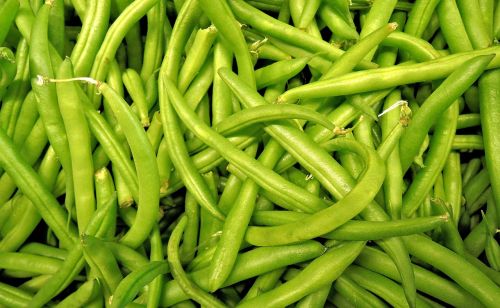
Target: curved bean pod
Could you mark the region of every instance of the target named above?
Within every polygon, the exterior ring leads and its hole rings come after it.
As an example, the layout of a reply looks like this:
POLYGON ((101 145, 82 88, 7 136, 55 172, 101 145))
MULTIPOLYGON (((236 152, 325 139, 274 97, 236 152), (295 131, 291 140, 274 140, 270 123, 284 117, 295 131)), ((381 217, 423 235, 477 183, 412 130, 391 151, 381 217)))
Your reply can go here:
POLYGON ((358 183, 345 197, 341 199, 335 204, 308 217, 301 220, 301 221, 273 227, 249 227, 245 239, 249 243, 260 246, 275 245, 281 245, 300 241, 313 238, 329 232, 342 225, 360 213, 373 199, 375 193, 371 194, 369 191, 378 191, 378 189, 371 190, 367 187, 381 187, 385 175, 385 171, 382 162, 374 151, 346 139, 334 139, 338 149, 353 151, 362 158, 366 166, 366 170, 363 174, 358 183))

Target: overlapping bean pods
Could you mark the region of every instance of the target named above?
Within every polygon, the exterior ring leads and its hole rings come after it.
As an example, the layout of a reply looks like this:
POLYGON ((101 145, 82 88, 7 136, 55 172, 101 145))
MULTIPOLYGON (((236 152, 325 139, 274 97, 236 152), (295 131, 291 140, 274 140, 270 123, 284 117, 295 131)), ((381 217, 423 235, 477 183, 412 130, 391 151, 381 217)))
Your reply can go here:
POLYGON ((500 2, 489 0, 73 0, 0 0, 0 307, 406 307, 494 307, 500 305, 500 136, 500 2))

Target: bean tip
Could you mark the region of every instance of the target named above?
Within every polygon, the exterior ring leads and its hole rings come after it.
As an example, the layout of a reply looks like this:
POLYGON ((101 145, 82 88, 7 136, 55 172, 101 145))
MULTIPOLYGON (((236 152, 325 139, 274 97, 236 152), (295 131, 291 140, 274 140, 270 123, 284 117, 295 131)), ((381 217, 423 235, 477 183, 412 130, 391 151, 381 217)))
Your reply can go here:
POLYGON ((399 26, 397 22, 392 22, 388 24, 390 30, 395 31, 398 27, 399 26))

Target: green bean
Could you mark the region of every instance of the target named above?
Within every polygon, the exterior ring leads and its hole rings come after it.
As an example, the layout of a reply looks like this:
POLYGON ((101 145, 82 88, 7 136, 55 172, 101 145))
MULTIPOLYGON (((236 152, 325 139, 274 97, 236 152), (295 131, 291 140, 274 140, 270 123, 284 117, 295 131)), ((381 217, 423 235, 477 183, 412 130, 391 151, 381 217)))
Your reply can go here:
POLYGON ((232 95, 230 90, 217 73, 218 69, 222 67, 231 67, 232 63, 232 53, 228 47, 220 40, 216 40, 214 47, 214 62, 213 71, 214 75, 213 79, 212 102, 212 125, 218 124, 222 120, 231 114, 232 114, 232 95))
MULTIPOLYGON (((70 83, 66 84, 57 84, 56 86, 59 99, 59 108, 64 121, 64 125, 67 133, 73 172, 72 171, 75 197, 75 203, 77 214, 79 232, 84 230, 95 208, 95 203, 93 179, 93 173, 94 169, 92 161, 90 133, 81 104, 75 102, 79 102, 79 97, 75 89, 76 85, 70 83)), ((56 77, 64 79, 73 77, 73 70, 69 58, 63 62, 56 77)))
POLYGON ((235 55, 239 73, 244 80, 253 88, 255 87, 255 79, 252 62, 247 50, 246 44, 240 28, 233 14, 234 12, 229 7, 226 1, 220 1, 220 0, 208 2, 207 0, 201 0, 200 4, 201 4, 205 13, 216 27, 224 39, 232 43, 231 48, 235 55), (221 12, 225 12, 222 15, 221 12))
MULTIPOLYGON (((345 270, 344 274, 362 287, 377 295, 387 302, 392 306, 397 307, 395 306, 402 307, 407 306, 406 302, 400 300, 403 298, 403 292, 402 288, 391 280, 383 276, 355 265, 351 265, 345 270)), ((429 307, 418 296, 417 298, 417 307, 429 307)))
POLYGON ((0 283, 0 304, 1 304, 7 307, 20 307, 27 306, 31 298, 30 294, 10 285, 4 283, 0 283))
POLYGON ((322 4, 318 10, 319 16, 326 25, 337 37, 348 40, 356 40, 359 38, 359 34, 353 26, 344 20, 337 10, 333 9, 327 4, 322 4))
MULTIPOLYGON (((144 0, 146 1, 133 2, 123 10, 123 11, 115 21, 109 28, 106 34, 99 50, 95 58, 90 75, 93 78, 97 80, 103 80, 107 74, 108 68, 108 59, 113 59, 120 44, 125 36, 129 31, 157 2, 157 0, 144 0)), ((99 105, 95 102, 96 97, 92 91, 96 91, 94 87, 88 87, 90 88, 88 93, 94 97, 94 105, 99 105)))
POLYGON ((490 184, 489 172, 484 168, 470 180, 470 182, 463 186, 463 195, 465 199, 467 209, 471 205, 490 184))
POLYGON ((348 300, 354 305, 361 307, 387 307, 387 305, 380 299, 359 285, 351 279, 346 275, 340 275, 333 285, 334 289, 348 300))
MULTIPOLYGON (((466 307, 471 306, 475 307, 480 305, 476 298, 454 283, 422 267, 416 265, 412 265, 415 275, 417 289, 423 292, 454 306, 459 306, 466 307)), ((391 259, 382 252, 370 247, 365 247, 358 258, 356 259, 355 263, 370 270, 381 274, 397 281, 400 280, 398 272, 391 259)))
MULTIPOLYGON (((300 30, 274 19, 246 4, 240 0, 230 0, 229 4, 237 18, 258 30, 285 42, 297 46, 314 53, 319 52, 323 52, 327 55, 329 59, 333 61, 340 57, 343 52, 324 41, 320 40, 309 35, 300 30)), ((369 62, 365 61, 359 64, 360 68, 372 68, 375 66, 369 62)))
MULTIPOLYGON (((351 220, 334 230, 319 236, 330 239, 343 240, 375 240, 425 232, 440 226, 449 219, 447 215, 438 216, 422 217, 409 219, 388 221, 363 221, 351 220)), ((271 225, 269 226, 281 225, 306 219, 309 215, 302 213, 287 211, 256 211, 251 219, 258 225, 271 225)))
POLYGON ((96 273, 99 278, 102 279, 106 301, 115 291, 123 278, 121 272, 111 251, 104 243, 96 238, 89 235, 83 235, 81 239, 81 244, 83 248, 83 252, 86 261, 89 265, 96 273))
MULTIPOLYGON (((207 250, 216 245, 217 241, 218 241, 220 236, 221 222, 215 218, 207 211, 202 208, 200 210, 200 218, 199 235, 198 242, 200 247, 197 249, 203 250, 207 250)), ((218 202, 219 196, 218 197, 216 178, 216 170, 205 173, 201 175, 203 179, 209 189, 209 192, 216 202, 218 202)))
POLYGON ((496 5, 494 16, 493 35, 497 40, 500 38, 500 12, 499 7, 500 6, 496 5))
POLYGON ((31 275, 42 274, 52 274, 59 270, 60 266, 61 268, 62 261, 55 258, 32 254, 27 253, 11 252, 2 252, 0 255, 0 261, 1 267, 5 270, 5 274, 8 275, 8 271, 22 271, 22 276, 25 272, 29 278, 31 275))
POLYGON ((184 96, 187 102, 192 109, 197 109, 212 84, 214 76, 213 67, 213 60, 210 56, 205 62, 196 76, 193 80, 190 86, 184 94, 184 96))
MULTIPOLYGON (((213 291, 219 288, 229 276, 236 260, 238 252, 242 245, 244 234, 248 225, 255 206, 255 202, 259 188, 253 180, 247 178, 243 183, 237 197, 234 200, 234 204, 229 211, 227 218, 222 229, 222 234, 216 249, 214 253, 213 260, 219 260, 219 262, 213 263, 210 268, 209 290, 213 291)), ((257 149, 256 145, 249 147, 249 152, 254 152, 250 155, 254 156, 257 149)), ((268 163, 264 155, 258 158, 265 165, 268 163)))
MULTIPOLYGON (((491 132, 494 132, 496 128, 496 123, 497 111, 492 108, 494 101, 498 101, 498 91, 499 89, 497 84, 500 79, 500 70, 494 70, 487 73, 481 77, 479 82, 480 100, 480 108, 481 124, 483 135, 483 140, 485 151, 486 165, 490 179, 494 199, 498 209, 500 209, 500 171, 496 164, 497 157, 494 154, 497 143, 498 145, 497 136, 491 132)), ((500 223, 500 214, 497 219, 500 223)), ((497 5, 497 11, 499 10, 497 5)))
POLYGON ((435 119, 463 93, 465 89, 475 81, 484 69, 484 67, 492 60, 490 56, 475 58, 465 63, 455 70, 433 93, 426 101, 423 106, 426 106, 419 109, 412 118, 411 122, 405 131, 400 142, 401 155, 401 161, 403 172, 407 170, 423 140, 431 125, 436 121, 435 119), (418 130, 413 128, 418 126, 418 130))
MULTIPOLYGON (((113 200, 115 200, 116 196, 114 193, 115 189, 111 175, 109 171, 105 168, 101 168, 95 172, 94 177, 97 208, 98 210, 105 207, 107 204, 113 200)), ((106 232, 97 231, 97 234, 101 235, 105 238, 110 238, 115 235, 116 227, 116 204, 112 206, 106 216, 105 220, 101 226, 101 230, 106 230, 106 232)))
POLYGON ((50 11, 48 33, 48 37, 58 54, 62 57, 65 52, 65 31, 64 0, 54 0, 50 2, 52 7, 50 11))
POLYGON ((5 94, 2 104, 2 108, 0 111, 0 121, 2 121, 2 126, 6 131, 8 135, 14 138, 14 134, 17 123, 20 119, 20 112, 24 98, 26 97, 29 87, 29 49, 26 40, 21 39, 17 47, 15 63, 16 61, 16 73, 11 84, 5 94))
MULTIPOLYGON (((230 275, 224 284, 223 287, 245 280, 288 265, 303 262, 318 257, 324 253, 324 247, 319 243, 312 241, 306 241, 302 243, 283 246, 256 248, 246 252, 239 254, 232 271, 230 275)), ((179 286, 177 281, 173 280, 166 283, 163 294, 161 305, 165 307, 189 298, 182 290, 179 286)), ((208 269, 207 268, 191 273, 191 279, 204 289, 207 289, 208 283, 208 269)))
POLYGON ((186 55, 186 59, 179 72, 178 81, 178 86, 181 92, 184 93, 197 73, 206 61, 208 55, 217 34, 217 30, 213 25, 205 29, 198 30, 194 39, 193 46, 188 50, 186 55))
POLYGON ((425 262, 432 265, 447 275, 454 280, 461 286, 472 294, 486 306, 494 305, 500 295, 499 287, 496 285, 486 276, 475 267, 461 257, 421 235, 412 235, 404 238, 407 247, 410 253, 425 262))
POLYGON ((408 15, 408 19, 405 26, 404 32, 413 35, 417 37, 421 37, 423 33, 430 21, 433 13, 440 0, 417 0, 408 15))
MULTIPOLYGON (((5 229, 9 228, 8 233, 4 235, 0 245, 0 251, 14 251, 26 240, 40 221, 41 217, 33 203, 25 196, 21 196, 18 201, 16 208, 21 216, 17 219, 15 216, 11 216, 12 225, 10 229, 8 224, 2 228, 2 232, 5 232, 5 229), (21 226, 15 224, 18 219, 25 223, 21 226)), ((39 166, 38 172, 47 189, 51 190, 54 186, 56 177, 55 176, 60 169, 60 165, 56 155, 50 146, 39 166)))
POLYGON ((54 231, 64 247, 70 247, 76 237, 76 229, 72 224, 66 225, 67 219, 67 215, 55 199, 42 182, 40 178, 26 163, 18 151, 14 146, 11 141, 2 130, 0 133, 0 142, 3 150, 3 154, 0 159, 0 163, 5 171, 10 175, 24 193, 33 203, 44 220, 54 231))
POLYGON ((411 59, 420 62, 424 62, 434 58, 438 58, 440 55, 432 45, 426 41, 415 37, 406 33, 397 31, 390 34, 381 44, 385 46, 397 47, 407 53, 411 59))
POLYGON ((160 197, 166 194, 170 185, 170 177, 172 165, 172 162, 169 156, 168 151, 168 145, 165 137, 161 140, 157 154, 157 158, 156 158, 159 171, 160 183, 160 197))
POLYGON ((111 1, 107 0, 103 1, 90 1, 86 16, 83 20, 82 28, 71 54, 71 59, 74 64, 74 68, 76 76, 84 76, 89 74, 93 63, 92 59, 96 56, 99 47, 103 40, 108 27, 110 11, 111 1))
POLYGON ((66 307, 85 306, 91 301, 99 294, 100 290, 100 284, 97 279, 93 279, 85 282, 74 292, 69 295, 56 305, 56 307, 61 308, 66 307))
POLYGON ((331 61, 330 61, 323 57, 321 53, 319 53, 319 56, 315 57, 313 52, 306 51, 306 50, 292 45, 271 37, 269 40, 271 43, 285 53, 296 58, 300 58, 309 57, 312 59, 308 62, 308 66, 322 73, 326 72, 331 65, 331 61))
POLYGON ((171 268, 172 274, 182 289, 188 296, 202 305, 207 305, 210 307, 224 307, 226 306, 215 297, 204 291, 198 286, 187 276, 182 267, 179 257, 178 250, 178 246, 182 236, 185 226, 187 222, 187 218, 184 216, 179 222, 169 240, 168 247, 168 261, 171 268))
POLYGON ((16 61, 14 53, 10 49, 6 47, 0 47, 0 99, 3 98, 7 88, 12 82, 15 77, 16 73, 16 61))
POLYGON ((460 216, 460 212, 462 200, 462 180, 460 172, 460 158, 459 154, 455 152, 451 152, 448 156, 443 171, 443 176, 445 195, 446 202, 450 205, 451 217, 452 220, 457 227, 460 216))
POLYGON ((456 135, 453 141, 452 148, 453 150, 464 151, 480 150, 484 150, 483 138, 479 135, 456 135))
POLYGON ((32 242, 22 246, 19 250, 19 252, 23 252, 26 253, 39 255, 58 259, 63 260, 67 257, 67 252, 68 251, 57 248, 43 244, 34 242, 32 242))
POLYGON ((291 119, 291 118, 308 120, 309 122, 313 122, 333 131, 335 128, 334 124, 322 115, 308 108, 294 105, 261 105, 259 106, 251 107, 235 113, 228 117, 217 125, 213 126, 216 131, 224 135, 232 133, 248 125, 251 125, 255 123, 284 119, 291 119))
MULTIPOLYGON (((164 262, 163 245, 159 227, 157 226, 152 230, 152 235, 150 239, 151 250, 150 255, 150 260, 153 262, 162 262, 166 265, 168 263, 164 262)), ((161 274, 152 279, 153 280, 149 283, 148 300, 147 307, 158 307, 161 297, 161 293, 163 288, 164 278, 161 274)))
POLYGON ((379 44, 391 33, 396 30, 398 25, 394 23, 390 23, 377 29, 362 39, 356 44, 347 50, 337 61, 333 63, 325 74, 320 78, 323 80, 328 79, 345 74, 352 71, 356 63, 359 63, 363 58, 365 56, 379 44))
POLYGON ((243 300, 247 300, 257 296, 264 292, 269 291, 276 286, 280 278, 283 274, 287 268, 280 268, 275 270, 274 270, 259 276, 254 282, 251 287, 247 292, 243 300))
POLYGON ((500 48, 493 47, 476 51, 452 55, 418 64, 411 64, 386 68, 373 69, 366 72, 355 72, 329 80, 312 82, 308 84, 286 91, 277 101, 281 103, 290 102, 300 98, 314 98, 354 94, 362 92, 384 89, 394 86, 417 82, 434 80, 446 77, 460 65, 476 56, 482 55, 495 54, 495 57, 486 68, 494 68, 500 65, 500 58, 497 54, 500 48))
POLYGON ((194 198, 190 192, 186 192, 185 201, 185 211, 187 218, 187 223, 183 239, 183 243, 181 247, 181 259, 184 264, 191 262, 194 258, 198 243, 198 238, 200 215, 200 210, 194 198))
POLYGON ((348 242, 327 251, 326 253, 314 260, 299 273, 296 277, 289 281, 268 292, 262 294, 241 303, 240 307, 254 307, 259 305, 274 306, 285 306, 294 303, 304 296, 319 289, 326 284, 334 281, 357 256, 361 251, 365 244, 364 242, 348 242), (318 272, 322 272, 324 275, 317 275, 318 272))
MULTIPOLYGON (((296 28, 300 28, 297 25, 300 23, 300 19, 302 14, 309 2, 310 1, 297 0, 299 1, 292 1, 288 3, 289 8, 292 21, 296 28)), ((313 37, 320 39, 322 37, 315 19, 313 19, 306 27, 302 28, 306 33, 313 37)))
POLYGON ((261 89, 269 86, 273 84, 280 83, 288 80, 303 70, 310 58, 305 58, 300 58, 288 60, 279 61, 274 63, 270 65, 259 69, 255 71, 255 76, 257 85, 257 89, 261 89))
POLYGON ((336 204, 326 209, 320 211, 298 222, 275 227, 250 227, 247 232, 245 240, 254 245, 274 245, 285 244, 313 238, 325 233, 329 232, 342 225, 362 211, 367 204, 373 200, 375 189, 373 194, 368 193, 368 189, 364 185, 374 186, 377 187, 381 185, 384 177, 384 169, 380 162, 375 156, 374 152, 365 147, 361 147, 357 144, 343 139, 334 139, 339 150, 341 149, 352 151, 362 157, 365 163, 367 169, 362 178, 359 179, 358 183, 344 198, 339 200, 336 204), (351 198, 355 198, 356 202, 351 201, 351 198), (353 204, 358 205, 353 209, 353 204), (334 215, 327 213, 335 212, 334 215))
POLYGON ((327 285, 317 291, 310 294, 305 297, 298 302, 297 303, 297 307, 303 308, 312 307, 324 307, 325 304, 331 288, 331 284, 327 284, 327 285))
POLYGON ((128 141, 135 160, 138 180, 139 184, 138 216, 128 232, 122 237, 121 241, 132 246, 137 246, 145 240, 154 226, 158 213, 159 187, 159 176, 154 154, 150 143, 140 125, 124 100, 112 89, 107 85, 103 83, 98 86, 100 92, 107 98, 128 141))
POLYGON ((454 53, 468 51, 473 49, 465 28, 457 6, 456 1, 448 0, 441 0, 437 7, 437 13, 438 13, 441 31, 447 43, 450 50, 454 53))
POLYGON ((157 153, 158 150, 162 139, 163 137, 163 132, 161 120, 159 113, 160 112, 155 112, 152 117, 152 121, 146 133, 147 133, 148 140, 149 140, 153 149, 154 153, 157 153))
MULTIPOLYGON (((280 125, 274 125, 265 128, 266 132, 274 138, 290 153, 300 162, 302 166, 324 185, 326 189, 336 197, 338 198, 343 195, 339 190, 339 186, 346 188, 344 184, 339 183, 339 178, 338 176, 333 179, 333 174, 341 174, 346 175, 337 162, 323 150, 306 135, 294 128, 290 122, 280 122, 280 125), (305 156, 316 158, 305 160, 305 156), (307 155, 302 151, 307 151, 307 155)), ((233 72, 222 69, 219 72, 223 78, 228 84, 236 95, 243 102, 248 106, 266 105, 268 103, 254 91, 250 90, 247 86, 237 79, 233 72)))
POLYGON ((470 40, 474 49, 486 48, 492 45, 492 38, 483 17, 482 17, 478 1, 469 1, 457 0, 457 5, 461 15, 463 19, 464 25, 470 40))
POLYGON ((18 118, 15 125, 14 133, 11 135, 14 143, 17 146, 22 146, 35 125, 39 117, 38 112, 36 106, 35 96, 33 91, 29 91, 25 98, 20 109, 18 118))
POLYGON ((321 4, 321 0, 315 0, 313 1, 309 1, 305 7, 304 5, 304 8, 296 25, 296 27, 304 29, 305 28, 312 22, 314 18, 317 13, 318 9, 321 4))
POLYGON ((464 244, 466 249, 472 256, 477 257, 484 251, 485 246, 486 242, 487 234, 494 231, 498 223, 496 219, 497 213, 496 205, 493 201, 492 195, 491 194, 487 200, 487 206, 486 213, 483 218, 483 219, 478 225, 473 228, 464 240, 464 244), (489 223, 485 224, 487 220, 489 223))
POLYGON ((148 108, 146 100, 146 97, 141 77, 139 75, 135 70, 129 68, 123 73, 122 78, 123 82, 136 108, 136 112, 143 127, 149 127, 150 123, 148 112, 148 108))
POLYGON ((163 31, 164 24, 168 21, 165 14, 166 9, 166 5, 163 1, 159 1, 156 5, 147 12, 147 32, 144 44, 144 57, 140 75, 144 83, 153 76, 155 70, 159 68, 164 50, 166 41, 163 31))
POLYGON ((461 129, 479 126, 481 125, 481 122, 480 115, 476 113, 468 113, 466 114, 460 114, 458 120, 457 125, 457 129, 461 129))
MULTIPOLYGON (((217 208, 213 199, 209 193, 206 185, 196 169, 188 155, 179 125, 177 116, 174 113, 173 109, 168 101, 167 93, 163 90, 159 94, 162 119, 164 133, 169 143, 168 152, 173 164, 180 173, 183 181, 188 188, 196 197, 199 204, 208 210, 213 215, 222 220, 223 216, 217 208)), ((189 30, 194 24, 201 13, 195 1, 189 1, 183 7, 178 18, 177 27, 174 26, 172 37, 165 59, 162 65, 162 72, 167 72, 172 75, 176 76, 179 68, 180 55, 180 50, 186 41, 189 30)), ((160 74, 160 82, 162 82, 163 74, 160 74)))
POLYGON ((110 307, 122 307, 132 301, 140 290, 140 289, 153 280, 156 276, 161 275, 167 273, 169 269, 167 263, 158 261, 153 261, 146 266, 138 270, 132 272, 128 275, 122 280, 121 280, 112 296, 111 303, 110 307))
POLYGON ((135 250, 126 245, 115 242, 105 242, 105 244, 111 251, 119 263, 123 265, 126 268, 131 271, 138 270, 144 266, 148 265, 148 259, 144 256, 135 250))
POLYGON ((286 196, 281 193, 277 193, 288 200, 289 203, 304 211, 311 211, 310 207, 324 207, 324 202, 321 200, 310 200, 306 203, 298 202, 295 198, 306 198, 310 199, 311 196, 307 195, 307 197, 302 194, 293 194, 293 196, 288 195, 293 193, 297 191, 297 187, 292 187, 288 182, 283 180, 279 175, 264 167, 259 163, 245 155, 241 155, 237 149, 226 139, 211 130, 198 120, 191 110, 188 110, 182 102, 182 98, 170 80, 164 79, 165 85, 176 109, 180 114, 188 128, 196 134, 198 138, 202 139, 205 143, 214 148, 223 156, 231 162, 235 164, 240 168, 245 168, 245 174, 261 185, 266 190, 276 191, 278 182, 280 187, 287 190, 286 196), (259 169, 259 174, 254 171, 259 169), (307 207, 303 206, 307 203, 307 207), (185 120, 189 118, 189 121, 185 120))
MULTIPOLYGON (((41 307, 56 295, 61 292, 64 288, 72 282, 75 277, 81 270, 85 264, 85 260, 83 256, 83 246, 79 243, 75 243, 75 245, 70 249, 67 257, 61 267, 59 271, 52 276, 35 295, 30 303, 30 306, 41 307)), ((108 214, 109 210, 115 203, 117 199, 111 199, 106 205, 96 211, 89 222, 85 231, 88 234, 93 235, 99 232, 103 225, 104 217, 108 214)), ((104 230, 105 233, 108 230, 104 230)))
MULTIPOLYGON (((429 192, 438 175, 446 163, 447 155, 442 153, 449 153, 456 128, 456 124, 458 116, 458 104, 454 103, 443 113, 436 126, 436 129, 430 145, 430 149, 424 163, 425 167, 418 172, 410 186, 403 197, 403 209, 402 207, 403 216, 410 217, 415 211, 423 200, 427 192, 429 192)), ((400 141, 400 150, 406 151, 406 148, 402 147, 403 143, 400 141)))
POLYGON ((343 296, 338 293, 334 293, 333 295, 329 296, 328 301, 338 307, 354 308, 356 306, 343 296))
POLYGON ((9 31, 9 29, 15 18, 20 6, 19 1, 13 0, 10 0, 3 2, 0 8, 0 16, 2 16, 2 20, 0 24, 0 45, 3 45, 9 31))
POLYGON ((481 160, 478 158, 472 158, 467 165, 465 169, 462 173, 463 181, 463 186, 467 185, 472 178, 474 176, 481 170, 482 164, 481 160))
POLYGON ((482 208, 487 202, 487 200, 491 197, 492 193, 492 191, 491 186, 488 188, 483 192, 481 194, 470 206, 468 210, 469 214, 471 215, 482 208))

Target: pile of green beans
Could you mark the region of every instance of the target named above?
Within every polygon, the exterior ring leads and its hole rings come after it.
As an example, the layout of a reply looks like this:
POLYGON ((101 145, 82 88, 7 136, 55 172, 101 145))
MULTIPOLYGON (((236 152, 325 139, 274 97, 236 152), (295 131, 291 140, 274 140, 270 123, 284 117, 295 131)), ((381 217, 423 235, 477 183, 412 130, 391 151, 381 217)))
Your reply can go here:
POLYGON ((487 0, 0 0, 0 307, 425 307, 497 307, 500 303, 500 100, 500 1, 487 0))

